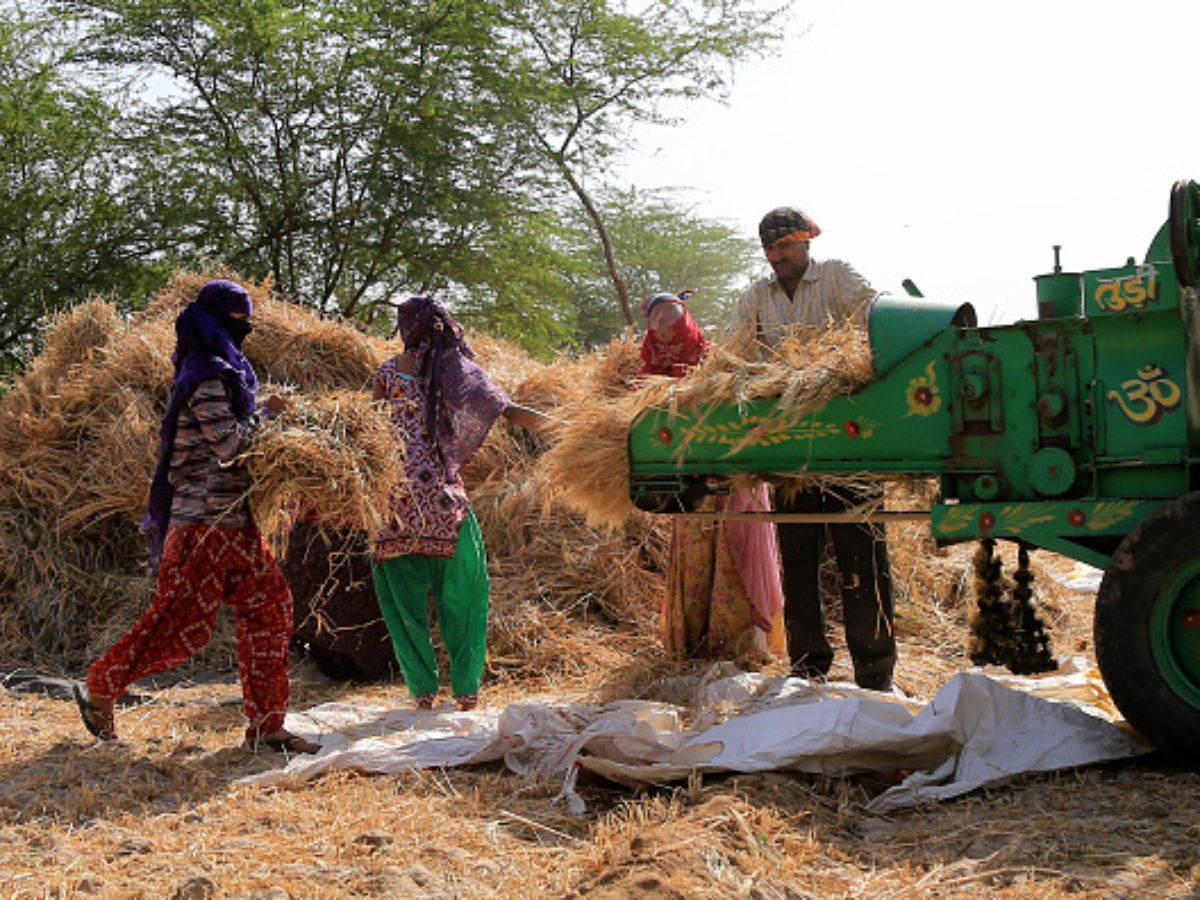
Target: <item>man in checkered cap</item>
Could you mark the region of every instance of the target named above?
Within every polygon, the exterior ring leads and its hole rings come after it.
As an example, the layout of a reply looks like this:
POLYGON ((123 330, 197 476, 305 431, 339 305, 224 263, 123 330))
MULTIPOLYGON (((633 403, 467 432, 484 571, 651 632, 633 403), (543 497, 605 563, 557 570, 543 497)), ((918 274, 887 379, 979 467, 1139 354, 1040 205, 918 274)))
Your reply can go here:
MULTIPOLYGON (((785 620, 793 674, 808 678, 826 678, 833 662, 833 651, 826 636, 820 580, 820 564, 827 537, 831 538, 841 580, 846 638, 858 686, 878 690, 890 690, 896 658, 893 599, 885 533, 882 526, 851 524, 839 525, 780 523, 778 529, 785 595, 785 620)), ((865 329, 877 291, 852 266, 840 260, 814 260, 809 255, 810 242, 822 232, 809 216, 794 207, 781 207, 766 213, 759 225, 760 238, 773 274, 756 282, 738 300, 730 332, 749 330, 764 347, 776 347, 788 326, 833 327, 852 322, 865 329)), ((836 512, 881 499, 881 488, 845 488, 833 493, 816 488, 776 492, 776 511, 782 513, 836 512)))

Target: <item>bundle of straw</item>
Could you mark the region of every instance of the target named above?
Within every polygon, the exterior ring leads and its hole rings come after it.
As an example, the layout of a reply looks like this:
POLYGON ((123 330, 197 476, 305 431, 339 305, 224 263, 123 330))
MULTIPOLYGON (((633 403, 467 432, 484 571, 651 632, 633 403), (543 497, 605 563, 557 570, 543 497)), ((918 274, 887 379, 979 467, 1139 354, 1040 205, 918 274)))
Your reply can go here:
POLYGON ((629 495, 629 467, 627 440, 631 422, 644 407, 644 398, 638 395, 592 401, 569 411, 570 420, 554 428, 551 448, 541 460, 541 475, 552 497, 585 517, 590 526, 615 530, 622 529, 634 510, 629 495))
POLYGON ((290 407, 269 425, 242 457, 253 480, 249 495, 250 506, 261 531, 280 546, 291 523, 304 517, 341 529, 357 529, 374 533, 385 519, 392 494, 404 484, 404 451, 396 439, 386 410, 363 392, 331 391, 311 397, 297 397, 290 407))
POLYGON ((775 350, 759 352, 757 345, 741 337, 724 346, 714 345, 703 362, 682 378, 646 378, 637 393, 592 399, 565 413, 570 423, 556 430, 552 448, 542 460, 542 475, 555 497, 586 516, 590 524, 611 529, 620 528, 634 511, 628 492, 629 467, 627 449, 628 432, 636 415, 651 407, 686 408, 702 415, 716 406, 772 398, 781 418, 812 410, 836 396, 848 394, 872 379, 872 360, 866 333, 850 324, 832 329, 791 328, 775 350))
POLYGON ((61 371, 74 364, 87 361, 94 352, 106 346, 120 327, 120 319, 114 307, 109 303, 98 300, 91 300, 60 313, 52 322, 39 358, 41 365, 55 371, 61 371))

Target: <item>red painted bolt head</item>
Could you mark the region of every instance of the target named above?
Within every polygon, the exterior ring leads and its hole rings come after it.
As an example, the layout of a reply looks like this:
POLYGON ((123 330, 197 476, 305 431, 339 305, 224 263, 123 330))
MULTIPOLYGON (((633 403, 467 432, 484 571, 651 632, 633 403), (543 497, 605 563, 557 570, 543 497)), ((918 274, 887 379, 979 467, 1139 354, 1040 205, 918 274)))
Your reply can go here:
POLYGON ((858 438, 861 432, 861 427, 856 421, 850 420, 845 422, 843 427, 846 434, 851 438, 858 438))
POLYGON ((985 533, 990 532, 995 525, 996 521, 994 514, 990 512, 983 512, 979 518, 979 525, 980 531, 985 533))
POLYGON ((1079 528, 1085 523, 1086 517, 1082 510, 1078 509, 1073 509, 1068 512, 1067 517, 1068 522, 1072 527, 1079 528))
POLYGON ((933 394, 929 387, 918 387, 914 394, 915 401, 921 405, 927 406, 931 404, 933 399, 933 394))
POLYGON ((658 432, 658 437, 661 442, 665 444, 670 444, 673 439, 673 433, 670 428, 663 427, 658 432))
POLYGON ((1189 630, 1193 630, 1200 629, 1200 609, 1190 609, 1182 616, 1182 623, 1183 627, 1189 630))

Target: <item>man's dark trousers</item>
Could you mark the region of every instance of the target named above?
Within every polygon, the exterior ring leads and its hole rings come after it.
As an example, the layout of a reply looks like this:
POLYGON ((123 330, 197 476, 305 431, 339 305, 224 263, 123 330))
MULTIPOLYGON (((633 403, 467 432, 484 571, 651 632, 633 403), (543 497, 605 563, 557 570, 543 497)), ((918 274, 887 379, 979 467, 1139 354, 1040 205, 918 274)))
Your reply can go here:
MULTIPOLYGON (((833 651, 826 636, 820 584, 820 565, 828 528, 840 574, 846 639, 853 664, 856 683, 863 687, 888 690, 896 660, 893 599, 885 533, 882 525, 854 524, 778 524, 785 597, 785 616, 789 653, 794 673, 807 677, 824 677, 832 665, 833 651)), ((776 511, 780 513, 840 512, 853 507, 882 500, 881 488, 853 489, 839 487, 837 494, 814 488, 798 492, 789 498, 777 491, 776 511)))

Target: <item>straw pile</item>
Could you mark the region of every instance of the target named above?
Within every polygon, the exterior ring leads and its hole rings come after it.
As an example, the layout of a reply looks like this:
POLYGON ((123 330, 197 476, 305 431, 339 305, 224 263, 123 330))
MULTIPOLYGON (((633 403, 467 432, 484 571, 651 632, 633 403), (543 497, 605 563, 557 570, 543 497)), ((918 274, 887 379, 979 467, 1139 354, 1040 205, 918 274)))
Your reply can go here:
MULTIPOLYGON (((543 438, 500 420, 463 474, 485 537, 493 574, 489 659, 493 669, 511 676, 536 675, 553 679, 583 677, 588 672, 622 665, 632 656, 656 650, 654 622, 666 566, 669 523, 639 513, 618 529, 600 529, 562 502, 542 463, 548 451, 543 438)), ((549 365, 538 363, 518 348, 482 335, 470 336, 478 361, 517 403, 539 409, 559 419, 577 420, 577 412, 604 398, 628 396, 639 362, 639 343, 628 334, 584 358, 561 358, 549 365)), ((617 494, 625 496, 628 488, 622 484, 617 494)), ((551 441, 561 433, 553 428, 551 441)))
MULTIPOLYGON (((60 670, 76 669, 112 643, 143 611, 153 591, 139 529, 159 444, 159 419, 167 401, 176 315, 208 279, 228 273, 180 273, 148 308, 124 322, 110 303, 85 302, 54 321, 43 353, 10 386, 0 406, 0 658, 60 670)), ((645 519, 618 535, 600 533, 547 497, 536 463, 542 440, 501 420, 465 474, 493 561, 493 645, 497 669, 516 674, 557 667, 565 672, 580 654, 567 622, 589 629, 634 626, 615 645, 646 649, 664 568, 666 525, 645 519)), ((281 550, 291 523, 317 512, 344 546, 344 534, 369 534, 377 526, 388 496, 402 478, 402 460, 383 411, 367 393, 375 367, 399 347, 271 297, 269 284, 247 286, 255 302, 255 328, 245 347, 260 379, 260 397, 283 392, 291 407, 269 426, 245 458, 255 482, 249 500, 260 525, 281 550)), ((516 401, 551 411, 589 398, 627 394, 637 363, 638 344, 629 336, 588 357, 544 366, 503 341, 472 335, 479 360, 516 401)), ((196 665, 226 669, 233 664, 232 639, 226 626, 196 665)))
MULTIPOLYGON (((88 301, 55 319, 48 334, 45 351, 9 386, 0 406, 0 576, 0 656, 59 668, 79 665, 128 627, 146 604, 154 587, 145 572, 145 552, 138 526, 144 511, 159 446, 159 426, 171 381, 175 315, 215 273, 178 275, 147 309, 124 322, 110 303, 88 301)), ((296 396, 296 412, 280 419, 254 451, 250 467, 256 480, 251 502, 265 533, 280 536, 303 499, 338 522, 368 529, 378 522, 382 501, 400 480, 402 469, 385 413, 361 390, 388 351, 386 343, 271 297, 269 285, 248 285, 256 306, 255 330, 245 346, 267 396, 281 385, 296 396)))
MULTIPOLYGON (((595 685, 597 674, 660 664, 655 622, 666 570, 670 521, 628 509, 624 440, 630 419, 648 403, 714 403, 782 394, 788 404, 811 404, 860 384, 868 356, 862 336, 831 334, 803 355, 799 335, 764 362, 726 348, 716 348, 706 365, 682 382, 660 380, 634 392, 640 340, 627 334, 591 354, 540 363, 509 343, 477 333, 470 337, 480 363, 516 402, 546 411, 561 422, 549 435, 535 435, 500 419, 464 474, 488 547, 492 580, 490 676, 595 685)), ((45 348, 0 404, 0 658, 62 670, 76 669, 114 641, 144 609, 152 592, 138 528, 157 451, 159 415, 166 404, 175 314, 214 273, 179 275, 148 309, 124 323, 108 303, 84 303, 57 321, 45 348)), ((321 547, 364 549, 402 462, 383 416, 366 391, 377 364, 399 347, 270 297, 269 285, 255 285, 256 326, 245 347, 268 393, 286 392, 293 407, 272 424, 247 459, 256 483, 250 499, 258 519, 281 547, 290 525, 317 510, 335 535, 321 547)), ((228 670, 235 664, 231 635, 227 627, 195 665, 228 670)), ((307 586, 296 580, 298 618, 338 625, 338 610, 301 607, 307 586)), ((321 559, 296 560, 318 588, 326 581, 321 559)), ((355 577, 347 592, 371 606, 370 578, 355 577)), ((948 570, 940 585, 961 580, 948 570)), ((915 558, 912 572, 931 571, 915 558)))

